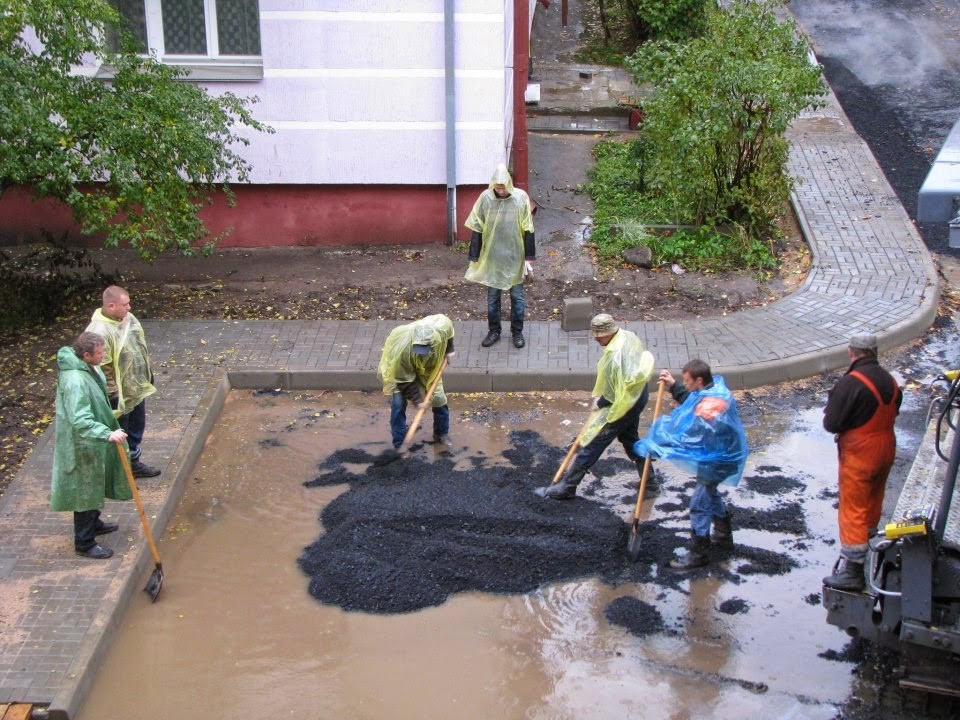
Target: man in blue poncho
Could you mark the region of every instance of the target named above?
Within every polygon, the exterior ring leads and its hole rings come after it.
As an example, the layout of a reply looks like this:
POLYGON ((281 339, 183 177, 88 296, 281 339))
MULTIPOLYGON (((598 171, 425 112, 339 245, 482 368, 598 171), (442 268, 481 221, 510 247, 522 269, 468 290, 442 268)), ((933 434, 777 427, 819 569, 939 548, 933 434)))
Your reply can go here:
POLYGON ((722 483, 737 485, 744 471, 748 450, 744 431, 733 396, 721 376, 713 376, 708 363, 694 358, 682 368, 682 386, 678 383, 669 371, 661 371, 659 376, 680 406, 673 413, 656 419, 646 438, 637 441, 633 447, 637 455, 667 460, 695 474, 697 486, 690 500, 691 541, 689 551, 684 557, 671 560, 670 568, 687 570, 708 565, 711 541, 720 547, 731 547, 733 543, 731 517, 717 488, 722 483))

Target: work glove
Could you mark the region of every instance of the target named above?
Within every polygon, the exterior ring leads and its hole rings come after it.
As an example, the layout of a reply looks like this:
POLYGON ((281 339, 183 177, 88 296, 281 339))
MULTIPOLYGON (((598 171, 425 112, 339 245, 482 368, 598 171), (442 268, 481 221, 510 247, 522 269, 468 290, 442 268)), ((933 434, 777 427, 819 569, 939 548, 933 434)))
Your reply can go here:
POLYGON ((612 405, 612 403, 602 396, 593 398, 592 410, 599 410, 612 405))
POLYGON ((423 404, 425 400, 422 390, 419 383, 415 382, 403 383, 398 383, 397 387, 399 392, 402 394, 405 399, 415 405, 419 406, 423 404))
POLYGON ((446 353, 445 357, 447 358, 448 364, 454 358, 456 354, 455 351, 451 351, 446 353))

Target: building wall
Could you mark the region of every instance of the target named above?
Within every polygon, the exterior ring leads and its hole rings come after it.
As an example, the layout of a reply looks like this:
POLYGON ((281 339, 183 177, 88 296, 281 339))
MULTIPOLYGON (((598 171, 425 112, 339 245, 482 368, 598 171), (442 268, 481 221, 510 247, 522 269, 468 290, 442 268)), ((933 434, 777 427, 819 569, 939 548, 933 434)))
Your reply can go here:
MULTIPOLYGON (((325 3, 323 10, 303 9, 317 3, 282 0, 261 1, 261 30, 264 78, 257 82, 204 84, 214 93, 226 90, 261 98, 254 111, 258 118, 278 131, 271 136, 253 133, 245 155, 253 165, 253 184, 446 184, 443 0, 416 0, 400 3, 390 0, 343 0, 325 3)), ((456 0, 456 48, 457 184, 485 183, 493 166, 506 157, 505 78, 504 72, 505 34, 510 17, 505 18, 506 0, 456 0)))
MULTIPOLYGON (((245 132, 251 144, 238 150, 252 165, 249 187, 233 186, 241 202, 229 211, 220 202, 204 214, 213 233, 233 228, 225 245, 260 245, 267 236, 279 245, 348 242, 378 244, 393 236, 400 242, 436 242, 445 238, 447 167, 443 0, 325 0, 260 0, 260 14, 263 73, 262 79, 201 83, 213 93, 228 92, 260 98, 252 112, 275 133, 245 132)), ((477 193, 486 186, 497 163, 508 161, 512 132, 513 0, 455 0, 456 155, 457 221, 461 239, 470 234, 461 226, 477 193)), ((59 235, 65 213, 45 211, 14 192, 0 200, 0 241, 28 237, 40 221, 59 235)))

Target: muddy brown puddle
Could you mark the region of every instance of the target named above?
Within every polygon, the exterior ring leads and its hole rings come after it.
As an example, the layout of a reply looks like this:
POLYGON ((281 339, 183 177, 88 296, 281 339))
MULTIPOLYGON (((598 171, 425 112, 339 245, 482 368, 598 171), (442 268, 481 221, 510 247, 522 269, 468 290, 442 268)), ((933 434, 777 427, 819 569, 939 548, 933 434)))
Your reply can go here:
POLYGON ((720 718, 761 717, 832 718, 852 688, 851 663, 828 658, 842 654, 848 638, 824 621, 819 582, 835 558, 835 445, 820 428, 821 408, 765 417, 748 430, 752 451, 743 483, 724 492, 736 511, 736 551, 689 577, 661 567, 686 536, 690 477, 664 463, 655 464, 662 488, 643 504, 643 526, 652 550, 633 565, 623 555, 623 533, 634 509, 636 473, 617 444, 610 448, 581 487, 581 497, 567 504, 536 498, 529 489, 548 482, 588 412, 582 394, 452 395, 452 452, 442 453, 432 444, 429 412, 406 460, 380 464, 389 443, 387 400, 377 394, 339 393, 285 394, 232 392, 159 548, 166 578, 157 603, 138 592, 80 716, 80 720, 234 717, 349 718, 720 718), (430 587, 413 609, 392 612, 391 592, 430 587), (596 574, 578 567, 564 579, 567 548, 582 543, 598 555, 575 554, 575 562, 597 564, 596 574), (440 511, 416 515, 423 498, 449 501, 440 511), (315 596, 338 582, 337 602, 319 602, 315 596), (300 565, 313 546, 316 574, 309 578, 300 565), (585 524, 616 529, 592 538, 585 524), (368 550, 358 557, 346 538, 368 550), (553 579, 537 584, 538 571, 553 579), (320 527, 325 508, 330 528, 320 527))

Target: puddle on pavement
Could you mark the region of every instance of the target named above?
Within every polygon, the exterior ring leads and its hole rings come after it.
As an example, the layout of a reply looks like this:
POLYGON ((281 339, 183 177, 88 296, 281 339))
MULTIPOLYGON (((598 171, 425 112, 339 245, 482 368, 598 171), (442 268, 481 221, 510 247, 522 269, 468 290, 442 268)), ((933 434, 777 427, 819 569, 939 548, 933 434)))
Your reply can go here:
MULTIPOLYGON (((323 534, 318 517, 327 505, 361 488, 370 463, 339 463, 337 470, 355 478, 351 483, 304 485, 329 471, 331 457, 375 457, 389 448, 386 400, 375 393, 276 394, 243 391, 230 396, 160 547, 165 573, 164 590, 155 605, 141 592, 134 599, 79 720, 187 717, 442 718, 457 717, 547 718, 618 717, 641 712, 644 718, 832 717, 851 689, 851 664, 827 658, 841 654, 848 638, 826 623, 819 602, 820 580, 835 556, 835 451, 832 438, 820 429, 821 409, 784 409, 784 417, 765 415, 749 431, 753 453, 741 487, 725 491, 744 522, 734 530, 739 553, 688 579, 651 563, 639 568, 620 558, 620 576, 579 576, 514 594, 458 592, 441 604, 403 613, 361 613, 317 602, 297 561, 323 534), (761 550, 794 562, 778 573, 756 568, 761 550)), ((441 455, 432 444, 429 416, 414 443, 410 467, 442 467, 452 477, 526 471, 532 484, 546 483, 587 414, 581 394, 452 395, 454 452, 441 455), (556 449, 546 463, 514 453, 512 443, 532 437, 556 449)), ((625 520, 631 517, 636 493, 626 487, 637 475, 617 444, 604 454, 604 477, 584 481, 582 499, 548 506, 572 515, 599 507, 625 520)), ((644 505, 644 520, 684 537, 689 476, 657 462, 663 488, 644 505)), ((408 460, 392 464, 401 474, 408 460)))

